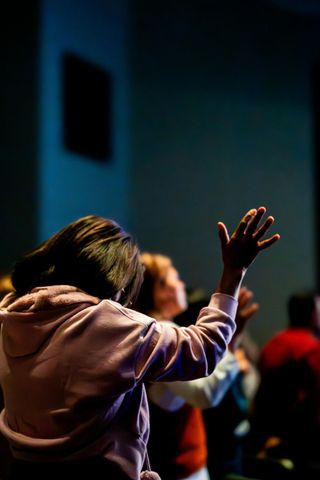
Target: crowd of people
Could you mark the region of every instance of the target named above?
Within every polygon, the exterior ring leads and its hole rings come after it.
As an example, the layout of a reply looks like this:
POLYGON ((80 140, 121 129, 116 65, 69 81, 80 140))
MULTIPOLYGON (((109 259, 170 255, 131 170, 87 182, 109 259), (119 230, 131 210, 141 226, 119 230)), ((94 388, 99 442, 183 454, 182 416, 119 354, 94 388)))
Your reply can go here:
MULTIPOLYGON (((288 301, 289 326, 285 330, 276 332, 260 351, 245 328, 249 319, 258 311, 259 305, 252 302, 253 293, 243 286, 239 294, 236 318, 237 329, 228 348, 228 352, 218 364, 211 376, 191 382, 164 382, 148 385, 151 426, 149 445, 149 453, 153 464, 163 477, 169 480, 209 479, 222 480, 236 475, 240 478, 276 479, 315 479, 319 477, 320 417, 319 385, 320 381, 319 352, 320 326, 319 297, 313 292, 298 292, 291 295, 288 301), (159 449, 159 439, 165 439, 159 449)), ((170 258, 157 253, 143 253, 141 258, 145 268, 144 280, 137 303, 138 309, 161 321, 180 326, 190 325, 196 319, 196 313, 208 303, 207 297, 194 300, 188 304, 186 288, 170 258)))
POLYGON ((105 478, 109 480, 217 480, 246 477, 269 479, 265 461, 288 462, 282 473, 295 480, 306 471, 311 475, 318 456, 320 421, 319 304, 316 294, 294 295, 289 302, 289 328, 276 334, 258 354, 253 355, 246 323, 259 311, 251 292, 243 284, 245 274, 257 255, 278 241, 278 234, 265 237, 274 220, 262 206, 246 212, 231 236, 223 222, 218 223, 223 268, 218 286, 209 298, 194 305, 188 297, 187 289, 171 259, 161 253, 141 252, 133 238, 114 221, 91 215, 71 223, 17 261, 10 277, 10 286, 0 305, 1 338, 0 349, 0 382, 3 395, 3 407, 0 417, 1 447, 7 460, 0 465, 0 480, 16 480, 29 475, 34 479, 105 478))

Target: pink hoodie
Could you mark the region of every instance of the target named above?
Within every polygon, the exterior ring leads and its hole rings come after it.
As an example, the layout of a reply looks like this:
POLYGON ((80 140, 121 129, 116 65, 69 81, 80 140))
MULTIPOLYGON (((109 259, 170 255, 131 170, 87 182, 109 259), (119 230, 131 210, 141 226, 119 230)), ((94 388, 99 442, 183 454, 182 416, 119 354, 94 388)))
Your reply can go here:
MULTIPOLYGON (((185 328, 178 328, 158 322, 140 313, 123 307, 118 303, 93 297, 71 286, 38 287, 24 296, 7 295, 0 305, 1 338, 0 343, 0 380, 4 395, 5 407, 0 416, 0 429, 9 441, 15 458, 33 461, 60 461, 81 459, 94 456, 102 456, 119 464, 130 478, 138 480, 146 461, 146 448, 149 432, 149 417, 144 382, 188 380, 208 375, 223 355, 235 328, 234 320, 237 304, 235 298, 221 294, 213 295, 210 304, 201 311, 196 325, 185 328)), ((141 478, 159 478, 147 471, 141 478)))

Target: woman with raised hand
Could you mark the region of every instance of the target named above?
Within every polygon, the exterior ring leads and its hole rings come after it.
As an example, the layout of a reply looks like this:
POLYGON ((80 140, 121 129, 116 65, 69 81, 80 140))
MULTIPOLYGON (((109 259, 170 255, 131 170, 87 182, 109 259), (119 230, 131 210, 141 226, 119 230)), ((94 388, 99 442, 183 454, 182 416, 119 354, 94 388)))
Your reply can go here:
POLYGON ((223 222, 218 224, 224 267, 219 286, 208 306, 200 312, 196 325, 179 329, 166 325, 160 325, 156 320, 128 308, 139 290, 143 274, 139 249, 131 237, 114 221, 90 215, 68 225, 18 261, 12 273, 14 292, 7 295, 0 304, 1 338, 0 347, 0 381, 4 396, 4 407, 0 416, 0 430, 9 441, 14 458, 11 479, 29 475, 36 479, 105 477, 115 480, 159 479, 148 467, 146 446, 149 433, 148 407, 144 382, 190 380, 205 376, 213 370, 225 352, 234 332, 238 292, 247 269, 259 252, 275 243, 280 235, 262 239, 274 220, 270 216, 259 226, 266 209, 261 207, 248 211, 230 238, 223 222))

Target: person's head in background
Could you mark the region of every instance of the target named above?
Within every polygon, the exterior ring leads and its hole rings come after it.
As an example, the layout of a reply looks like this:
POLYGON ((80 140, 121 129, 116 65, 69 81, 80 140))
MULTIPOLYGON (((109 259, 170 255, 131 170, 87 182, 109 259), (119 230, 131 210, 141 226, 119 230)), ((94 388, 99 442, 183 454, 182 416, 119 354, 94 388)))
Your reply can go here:
POLYGON ((312 330, 314 333, 319 335, 320 329, 320 308, 319 302, 320 298, 312 292, 298 292, 291 295, 288 301, 289 324, 291 328, 306 328, 312 330))
POLYGON ((188 306, 186 288, 185 283, 181 280, 178 272, 174 266, 170 258, 164 255, 156 253, 151 253, 143 252, 140 259, 145 269, 144 278, 135 307, 138 310, 152 316, 158 320, 171 320, 186 310, 188 306))
POLYGON ((53 285, 70 285, 78 288, 93 296, 103 299, 112 299, 118 301, 125 306, 129 305, 137 296, 143 277, 143 268, 140 261, 140 252, 135 241, 114 221, 93 215, 81 218, 68 225, 22 257, 15 265, 12 275, 12 283, 17 295, 22 295, 37 287, 53 285))

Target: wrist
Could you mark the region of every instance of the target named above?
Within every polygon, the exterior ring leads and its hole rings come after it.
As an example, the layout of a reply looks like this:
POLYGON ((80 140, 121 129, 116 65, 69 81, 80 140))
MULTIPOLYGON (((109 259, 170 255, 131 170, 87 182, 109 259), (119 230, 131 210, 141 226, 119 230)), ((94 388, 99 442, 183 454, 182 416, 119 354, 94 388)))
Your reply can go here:
POLYGON ((232 269, 224 268, 219 284, 216 290, 216 293, 222 293, 230 295, 238 299, 240 288, 244 277, 246 273, 246 269, 244 268, 238 270, 232 269))

